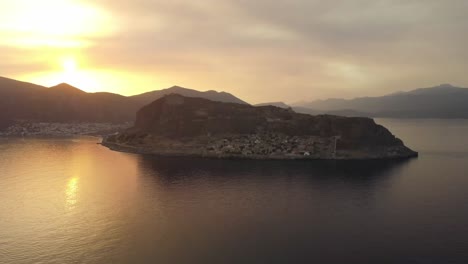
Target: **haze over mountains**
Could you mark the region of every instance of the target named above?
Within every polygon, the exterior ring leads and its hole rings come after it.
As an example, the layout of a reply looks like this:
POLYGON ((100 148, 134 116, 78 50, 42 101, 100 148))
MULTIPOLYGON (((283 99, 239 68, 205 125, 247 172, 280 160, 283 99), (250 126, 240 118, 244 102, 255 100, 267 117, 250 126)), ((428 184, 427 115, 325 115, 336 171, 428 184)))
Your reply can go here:
MULTIPOLYGON (((136 112, 144 106, 166 95, 174 93, 189 97, 199 97, 214 101, 245 104, 246 102, 229 93, 212 91, 202 92, 177 86, 128 97, 116 94, 103 92, 95 93, 87 93, 75 87, 64 83, 50 88, 16 80, 0 77, 0 127, 8 124, 10 120, 20 119, 33 121, 56 122, 129 122, 134 121, 136 112)), ((350 116, 384 117, 401 118, 468 118, 468 89, 445 84, 439 86, 392 94, 380 97, 365 97, 348 100, 342 99, 332 99, 293 104, 291 106, 296 112, 316 115, 323 114, 350 116)), ((274 102, 255 105, 271 105, 287 109, 290 106, 282 102, 274 102)))
POLYGON ((294 104, 293 108, 299 112, 313 114, 330 114, 350 116, 384 117, 399 118, 468 118, 468 88, 455 87, 449 84, 443 84, 435 87, 417 89, 407 92, 401 92, 379 97, 365 97, 348 100, 342 99, 335 99, 319 100, 310 102, 294 104))

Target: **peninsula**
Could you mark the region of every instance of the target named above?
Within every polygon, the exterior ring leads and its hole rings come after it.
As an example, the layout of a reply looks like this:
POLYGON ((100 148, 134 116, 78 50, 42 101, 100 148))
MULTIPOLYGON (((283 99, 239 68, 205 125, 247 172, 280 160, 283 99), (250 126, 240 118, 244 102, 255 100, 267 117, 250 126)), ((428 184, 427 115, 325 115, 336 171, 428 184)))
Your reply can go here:
POLYGON ((323 115, 315 116, 296 113, 290 109, 285 109, 273 106, 262 106, 256 107, 244 104, 216 102, 207 99, 186 97, 176 94, 172 94, 163 97, 137 111, 135 126, 120 133, 105 137, 102 144, 114 150, 137 153, 176 156, 197 156, 219 158, 286 159, 375 159, 416 157, 417 153, 407 147, 384 127, 377 124, 370 118, 357 118, 323 115))

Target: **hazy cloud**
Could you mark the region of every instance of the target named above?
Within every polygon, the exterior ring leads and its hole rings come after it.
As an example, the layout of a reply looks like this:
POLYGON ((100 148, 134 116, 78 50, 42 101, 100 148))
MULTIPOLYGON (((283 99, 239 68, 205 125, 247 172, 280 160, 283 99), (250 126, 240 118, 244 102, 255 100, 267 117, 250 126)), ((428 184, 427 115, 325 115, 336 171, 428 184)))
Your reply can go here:
MULTIPOLYGON (((468 75, 464 72, 468 67, 468 51, 464 46, 467 40, 468 20, 466 13, 468 2, 461 0, 444 1, 436 0, 417 1, 413 0, 331 0, 327 1, 307 0, 274 1, 268 0, 214 0, 196 1, 176 0, 172 1, 152 0, 99 0, 95 1, 82 1, 106 11, 112 24, 112 34, 85 36, 89 44, 78 49, 88 58, 90 65, 141 74, 142 79, 151 75, 161 85, 178 84, 199 89, 217 89, 232 92, 252 102, 279 100, 292 101, 328 97, 349 97, 378 94, 448 82, 468 87, 468 75)), ((15 63, 13 57, 1 61, 0 70, 15 63)), ((148 83, 144 90, 158 89, 154 83, 148 83)), ((5 48, 0 46, 0 52, 4 53, 5 48)), ((25 66, 24 71, 33 69, 25 66)))

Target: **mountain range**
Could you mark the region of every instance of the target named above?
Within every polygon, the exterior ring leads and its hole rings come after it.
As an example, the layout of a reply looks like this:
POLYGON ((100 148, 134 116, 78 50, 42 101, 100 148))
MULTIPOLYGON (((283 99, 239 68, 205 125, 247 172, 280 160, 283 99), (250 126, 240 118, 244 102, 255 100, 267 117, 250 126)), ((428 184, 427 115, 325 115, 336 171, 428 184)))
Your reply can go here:
MULTIPOLYGON (((136 112, 144 106, 166 95, 177 94, 188 97, 198 97, 214 101, 244 104, 249 104, 230 93, 211 91, 202 92, 195 90, 176 86, 132 96, 124 96, 107 92, 88 93, 70 85, 64 83, 51 87, 47 87, 6 78, 0 76, 0 128, 4 127, 14 120, 21 119, 26 120, 50 122, 134 122, 136 112)), ((405 118, 468 118, 468 89, 457 87, 447 84, 433 87, 417 89, 407 92, 400 92, 378 97, 364 97, 352 99, 331 99, 297 103, 289 105, 282 102, 275 102, 259 104, 254 106, 272 105, 282 108, 290 108, 299 113, 305 113, 315 115, 324 114, 346 116, 405 118)))
POLYGON ((201 92, 194 90, 176 86, 166 89, 154 91, 138 95, 128 97, 116 94, 103 92, 93 93, 88 93, 81 90, 68 84, 63 83, 49 88, 31 83, 22 82, 11 79, 0 77, 0 126, 8 124, 10 120, 22 119, 27 120, 54 122, 125 122, 134 120, 136 111, 151 102, 166 95, 175 93, 190 97, 200 97, 215 101, 245 104, 247 103, 229 93, 212 91, 201 92))
POLYGON ((468 118, 468 89, 453 86, 449 84, 443 84, 438 86, 418 89, 407 92, 400 92, 378 97, 366 97, 351 99, 333 99, 321 100, 292 104, 293 109, 297 112, 312 114, 324 114, 350 116, 381 117, 392 118, 468 118))

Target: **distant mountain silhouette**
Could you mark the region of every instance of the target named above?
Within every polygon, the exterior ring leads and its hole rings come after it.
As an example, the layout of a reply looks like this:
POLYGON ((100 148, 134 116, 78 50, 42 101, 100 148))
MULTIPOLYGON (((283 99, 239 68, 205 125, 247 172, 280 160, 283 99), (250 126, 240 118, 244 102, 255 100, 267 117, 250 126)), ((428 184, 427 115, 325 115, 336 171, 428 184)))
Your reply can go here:
POLYGON ((173 94, 179 94, 183 96, 190 97, 195 97, 208 99, 213 101, 233 103, 246 104, 246 102, 236 97, 231 94, 224 92, 219 92, 211 90, 203 92, 178 86, 174 86, 169 88, 161 90, 157 90, 133 96, 131 98, 138 101, 144 102, 144 104, 148 104, 166 95, 173 94))
POLYGON ((126 111, 135 111, 139 107, 133 104, 125 97, 120 95, 107 93, 88 93, 67 84, 62 84, 49 88, 27 83, 18 82, 10 79, 1 78, 0 85, 0 104, 1 120, 21 119, 41 121, 60 122, 73 122, 77 121, 96 122, 119 122, 132 119, 134 117, 126 111))
POLYGON ((63 83, 49 88, 30 83, 22 82, 11 79, 0 77, 0 129, 8 124, 13 120, 18 119, 53 122, 120 122, 133 121, 137 110, 162 96, 176 92, 184 95, 188 97, 200 97, 216 101, 246 104, 245 102, 228 93, 211 91, 201 92, 176 86, 171 88, 128 97, 116 94, 103 92, 95 93, 88 93, 81 90, 68 84, 63 83))
POLYGON ((274 106, 287 109, 288 108, 292 107, 283 102, 268 102, 266 103, 262 103, 254 105, 255 106, 274 106))
MULTIPOLYGON (((0 129, 10 124, 11 120, 20 119, 53 122, 120 122, 133 121, 137 110, 146 105, 166 95, 173 94, 179 94, 183 96, 205 98, 213 101, 244 104, 248 104, 231 94, 224 92, 209 91, 203 92, 177 86, 128 97, 116 94, 103 92, 97 93, 87 93, 68 84, 63 83, 49 88, 31 83, 0 77, 0 129)), ((341 99, 334 99, 322 100, 292 105, 296 112, 316 115, 321 114, 348 116, 409 118, 468 118, 468 89, 456 87, 448 84, 444 84, 435 87, 418 89, 408 92, 400 92, 380 97, 366 97, 349 100, 341 99)), ((271 105, 284 108, 290 107, 282 102, 272 102, 259 105, 271 105)))
POLYGON ((407 92, 399 92, 380 97, 365 97, 348 100, 344 99, 333 99, 321 100, 304 103, 294 104, 294 110, 301 113, 318 114, 331 114, 349 116, 383 117, 398 118, 468 118, 468 89, 456 87, 448 84, 444 84, 434 87, 417 89, 407 92))
POLYGON ((373 117, 371 114, 357 111, 349 109, 338 110, 332 111, 324 111, 316 110, 305 107, 292 107, 292 108, 295 112, 300 113, 314 115, 332 115, 350 117, 373 117))

